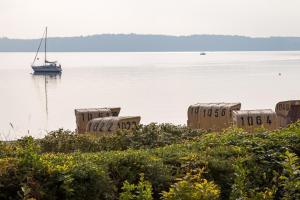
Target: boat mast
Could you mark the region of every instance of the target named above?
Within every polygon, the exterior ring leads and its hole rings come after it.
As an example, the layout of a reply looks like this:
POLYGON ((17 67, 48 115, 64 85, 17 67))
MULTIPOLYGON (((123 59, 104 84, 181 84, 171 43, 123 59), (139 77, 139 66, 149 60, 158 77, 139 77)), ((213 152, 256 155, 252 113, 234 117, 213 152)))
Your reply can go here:
POLYGON ((46 56, 46 52, 47 38, 47 28, 46 26, 45 35, 45 66, 46 64, 46 60, 47 62, 46 56))
POLYGON ((32 65, 33 66, 36 60, 41 46, 43 41, 43 39, 46 33, 45 32, 47 31, 44 31, 43 35, 40 41, 36 54, 34 59, 32 65))

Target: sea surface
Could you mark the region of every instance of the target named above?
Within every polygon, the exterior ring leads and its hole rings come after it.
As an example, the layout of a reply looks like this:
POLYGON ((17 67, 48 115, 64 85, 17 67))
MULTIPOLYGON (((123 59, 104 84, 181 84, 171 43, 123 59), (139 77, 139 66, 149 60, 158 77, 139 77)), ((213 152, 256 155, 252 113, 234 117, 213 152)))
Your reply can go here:
POLYGON ((122 107, 120 115, 127 116, 141 116, 143 125, 152 122, 163 123, 186 124, 188 106, 200 102, 242 102, 242 109, 263 109, 267 108, 274 109, 277 102, 283 100, 300 99, 300 52, 207 52, 207 55, 201 56, 199 52, 181 52, 143 53, 53 53, 48 53, 49 60, 57 59, 62 65, 63 73, 59 76, 32 75, 31 63, 35 53, 0 53, 0 140, 9 140, 28 135, 36 137, 42 137, 50 131, 61 128, 75 130, 75 121, 74 108, 85 108, 117 106, 122 107))

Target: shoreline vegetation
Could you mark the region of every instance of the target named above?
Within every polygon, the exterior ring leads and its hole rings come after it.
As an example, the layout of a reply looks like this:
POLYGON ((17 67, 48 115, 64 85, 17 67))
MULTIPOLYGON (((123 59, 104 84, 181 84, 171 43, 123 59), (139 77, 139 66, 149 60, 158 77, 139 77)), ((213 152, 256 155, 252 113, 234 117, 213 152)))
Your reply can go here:
POLYGON ((229 128, 220 133, 193 130, 185 126, 177 126, 170 124, 156 124, 142 125, 135 131, 120 130, 113 134, 95 137, 91 135, 77 134, 70 131, 61 129, 50 133, 43 138, 38 139, 28 136, 13 142, 0 142, 0 199, 84 199, 88 200, 109 199, 132 200, 136 199, 189 200, 240 199, 244 200, 257 199, 300 199, 300 121, 285 128, 270 132, 261 128, 254 133, 247 133, 240 129, 229 128))

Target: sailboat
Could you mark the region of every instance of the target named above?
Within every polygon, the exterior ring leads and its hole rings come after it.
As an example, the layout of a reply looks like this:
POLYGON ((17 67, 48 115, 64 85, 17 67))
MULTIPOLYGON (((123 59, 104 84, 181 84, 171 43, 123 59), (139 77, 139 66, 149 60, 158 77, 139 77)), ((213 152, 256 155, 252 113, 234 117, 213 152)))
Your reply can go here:
POLYGON ((60 64, 56 61, 48 61, 47 58, 47 26, 45 30, 45 31, 42 37, 37 50, 34 60, 31 66, 35 74, 36 73, 61 73, 62 69, 60 64), (38 59, 39 61, 38 55, 40 48, 42 44, 42 43, 44 39, 44 45, 45 47, 44 52, 45 56, 44 61, 42 64, 35 65, 35 63, 38 59))

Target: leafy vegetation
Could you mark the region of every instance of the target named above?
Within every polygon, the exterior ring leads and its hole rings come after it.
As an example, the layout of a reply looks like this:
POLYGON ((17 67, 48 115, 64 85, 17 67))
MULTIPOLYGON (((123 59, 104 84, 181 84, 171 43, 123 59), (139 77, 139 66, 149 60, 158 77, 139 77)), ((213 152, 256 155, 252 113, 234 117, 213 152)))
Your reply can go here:
POLYGON ((188 173, 182 178, 177 179, 178 181, 169 188, 171 189, 167 192, 163 192, 162 195, 162 199, 165 200, 179 200, 177 199, 186 200, 215 200, 219 199, 220 191, 217 185, 214 184, 213 181, 207 181, 206 179, 202 179, 201 176, 201 171, 196 174, 188 173))
POLYGON ((42 152, 57 152, 68 153, 76 151, 87 152, 94 152, 114 150, 139 149, 142 148, 146 149, 149 148, 154 148, 177 143, 181 143, 184 141, 192 140, 195 138, 204 134, 204 132, 197 130, 193 130, 184 126, 176 126, 169 124, 165 124, 157 125, 154 123, 141 127, 139 129, 131 131, 127 131, 125 130, 119 131, 114 134, 98 136, 96 137, 92 135, 80 134, 76 134, 69 131, 65 131, 61 129, 50 133, 39 141, 42 148, 42 152))
POLYGON ((152 193, 152 186, 150 182, 144 180, 144 176, 142 173, 141 176, 139 183, 136 186, 135 184, 131 184, 127 181, 125 181, 122 188, 123 192, 120 195, 120 200, 153 200, 152 193))
POLYGON ((243 200, 254 199, 299 199, 300 189, 300 121, 284 129, 272 132, 260 130, 255 133, 250 134, 238 129, 228 129, 221 133, 209 133, 198 130, 192 130, 184 126, 176 126, 168 124, 150 124, 133 131, 120 131, 114 134, 97 137, 89 135, 77 135, 69 131, 59 130, 53 132, 41 139, 26 137, 14 142, 0 142, 0 199, 88 199, 120 199, 124 200, 139 199, 239 199, 243 200))

